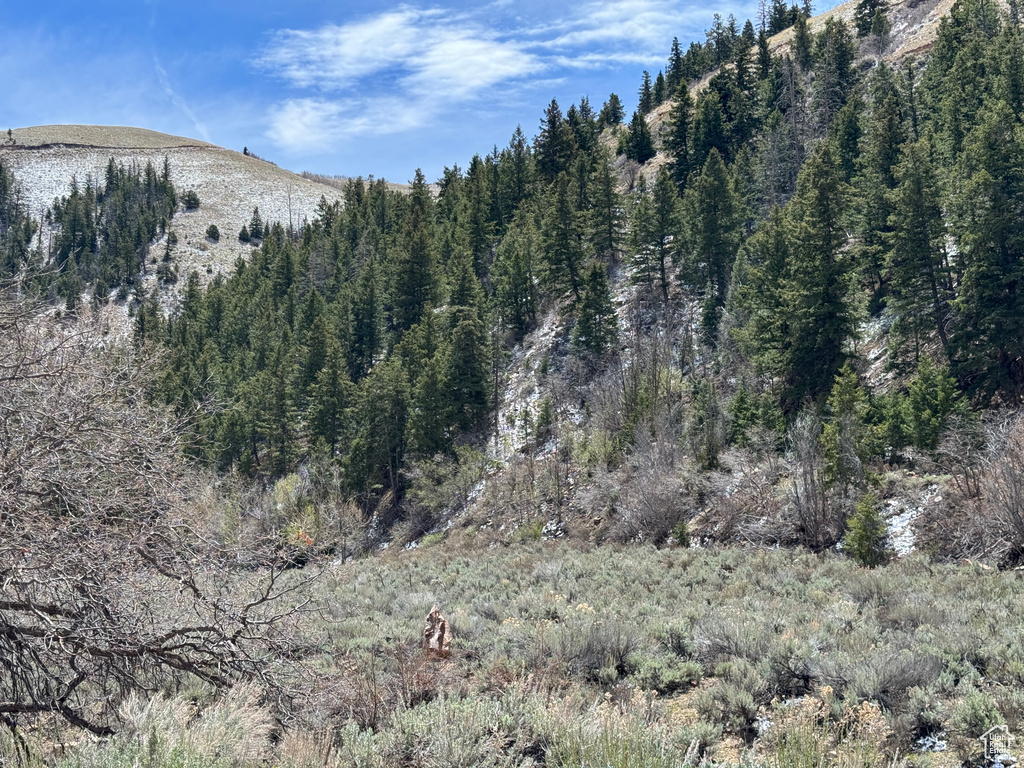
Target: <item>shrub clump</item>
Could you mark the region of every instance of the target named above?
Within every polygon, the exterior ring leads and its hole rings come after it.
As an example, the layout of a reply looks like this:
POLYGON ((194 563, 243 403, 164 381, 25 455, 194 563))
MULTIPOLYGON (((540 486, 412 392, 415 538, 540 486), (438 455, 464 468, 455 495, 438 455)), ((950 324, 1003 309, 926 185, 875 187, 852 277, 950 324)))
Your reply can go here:
POLYGON ((200 199, 197 193, 193 190, 187 190, 182 195, 181 199, 186 211, 193 211, 199 209, 200 205, 200 199))

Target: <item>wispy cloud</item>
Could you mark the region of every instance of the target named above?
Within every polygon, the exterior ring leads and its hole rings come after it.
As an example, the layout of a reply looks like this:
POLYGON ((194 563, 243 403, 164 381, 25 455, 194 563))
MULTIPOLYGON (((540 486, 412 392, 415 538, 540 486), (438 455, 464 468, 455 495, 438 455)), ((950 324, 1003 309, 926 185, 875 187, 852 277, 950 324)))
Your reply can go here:
POLYGON ((195 113, 183 97, 178 94, 172 86, 165 70, 155 54, 153 58, 154 65, 161 88, 174 105, 191 121, 198 134, 204 141, 211 142, 210 136, 205 126, 198 118, 195 113))
POLYGON ((652 68, 663 62, 671 36, 709 22, 707 9, 672 0, 592 0, 543 25, 497 29, 492 12, 503 5, 500 0, 472 13, 404 5, 343 25, 329 24, 313 30, 284 30, 274 34, 268 47, 256 59, 257 66, 285 81, 299 92, 271 108, 268 135, 281 149, 299 154, 359 135, 387 132, 398 133, 425 125, 456 104, 479 101, 523 84, 527 78, 554 77, 567 68, 579 70, 635 64, 652 68))
POLYGON ((423 107, 400 98, 387 97, 371 99, 341 99, 304 98, 290 99, 275 106, 270 113, 267 135, 278 146, 297 152, 314 152, 326 150, 354 136, 372 134, 396 134, 418 127, 424 123, 423 107))
POLYGON ((622 49, 631 47, 639 58, 657 55, 663 58, 671 36, 709 22, 707 7, 685 4, 672 0, 596 0, 582 5, 571 15, 548 26, 544 31, 553 34, 544 44, 554 49, 583 47, 594 48, 583 57, 593 61, 604 55, 615 56, 614 60, 621 61, 622 49))
POLYGON ((521 42, 480 25, 467 16, 439 9, 420 9, 405 6, 345 25, 327 25, 315 30, 284 30, 275 35, 271 44, 255 62, 296 88, 317 91, 317 95, 289 99, 272 107, 268 136, 282 148, 297 152, 320 148, 348 137, 374 133, 399 133, 429 123, 438 113, 456 103, 474 99, 495 86, 542 72, 548 65, 521 42), (364 96, 371 77, 373 96, 364 96))

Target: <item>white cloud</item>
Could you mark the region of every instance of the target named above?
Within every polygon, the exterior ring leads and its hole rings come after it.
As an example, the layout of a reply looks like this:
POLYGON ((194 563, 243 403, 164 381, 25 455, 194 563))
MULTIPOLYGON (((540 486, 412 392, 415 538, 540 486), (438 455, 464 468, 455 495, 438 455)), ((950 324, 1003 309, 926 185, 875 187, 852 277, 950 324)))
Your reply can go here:
POLYGON ((371 134, 379 135, 401 133, 419 126, 433 117, 433 111, 421 102, 413 103, 400 98, 384 97, 369 99, 336 100, 313 98, 291 99, 275 106, 270 113, 267 135, 275 144, 287 150, 298 153, 316 152, 328 150, 354 137, 371 134))
POLYGON ((590 69, 631 64, 654 68, 663 64, 671 37, 708 24, 708 9, 672 0, 590 0, 549 25, 528 28, 523 25, 500 31, 494 28, 494 13, 504 2, 499 0, 472 13, 460 13, 437 8, 422 9, 406 5, 342 25, 327 25, 314 30, 286 30, 279 32, 255 63, 299 90, 316 91, 315 95, 298 94, 271 109, 269 137, 285 151, 300 154, 358 135, 374 132, 397 133, 425 125, 454 104, 483 99, 521 85, 526 77, 555 76, 561 68, 590 69))
POLYGON ((271 47, 257 60, 260 65, 275 72, 299 88, 314 87, 329 90, 345 88, 357 82, 359 78, 408 61, 420 44, 420 27, 434 14, 402 6, 397 10, 343 26, 328 25, 314 31, 286 30, 278 33, 271 47))
POLYGON ((640 45, 663 56, 672 35, 677 34, 681 28, 689 28, 696 22, 707 23, 709 13, 706 7, 688 6, 673 0, 603 0, 585 4, 571 17, 553 26, 552 30, 560 33, 546 43, 554 48, 584 46, 599 44, 640 45))
POLYGON ((535 56, 527 53, 516 43, 486 40, 462 30, 438 35, 420 54, 411 74, 403 82, 411 91, 438 93, 450 99, 470 98, 485 89, 503 82, 539 72, 546 66, 535 56))
POLYGON ((307 152, 353 136, 376 132, 398 133, 426 124, 448 105, 474 99, 494 87, 545 70, 546 63, 520 43, 449 12, 403 7, 345 25, 328 25, 314 31, 288 30, 279 33, 256 63, 298 88, 317 90, 321 95, 287 100, 271 109, 269 137, 286 151, 307 152), (371 85, 377 96, 359 97, 371 85), (338 92, 351 95, 326 97, 338 92))

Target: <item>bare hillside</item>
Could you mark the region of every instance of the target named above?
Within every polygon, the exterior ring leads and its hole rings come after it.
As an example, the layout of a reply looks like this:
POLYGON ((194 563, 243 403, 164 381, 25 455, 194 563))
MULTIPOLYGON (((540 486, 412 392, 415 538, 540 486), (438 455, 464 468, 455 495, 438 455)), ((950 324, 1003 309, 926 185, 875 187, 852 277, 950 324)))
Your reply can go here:
POLYGON ((159 170, 166 156, 170 162, 172 179, 178 191, 195 190, 202 201, 199 210, 178 213, 173 221, 179 241, 174 254, 182 277, 192 269, 204 275, 229 269, 239 256, 247 256, 251 248, 238 242, 237 233, 249 221, 254 205, 259 207, 263 219, 298 226, 305 219, 312 219, 321 196, 332 202, 342 197, 339 188, 299 176, 260 159, 200 141, 138 128, 105 126, 55 125, 17 129, 12 132, 14 144, 0 143, 0 157, 16 173, 33 216, 38 216, 57 197, 67 193, 72 176, 83 184, 87 177, 102 179, 110 157, 125 164, 152 162, 159 170), (222 234, 218 244, 204 236, 210 224, 216 224, 222 234))

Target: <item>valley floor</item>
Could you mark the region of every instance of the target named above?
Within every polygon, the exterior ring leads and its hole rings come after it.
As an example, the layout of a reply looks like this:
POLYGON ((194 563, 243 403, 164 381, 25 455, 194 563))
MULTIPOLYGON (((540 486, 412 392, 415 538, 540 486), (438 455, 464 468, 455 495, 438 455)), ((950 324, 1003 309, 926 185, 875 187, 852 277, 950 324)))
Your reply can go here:
POLYGON ((916 552, 886 567, 867 570, 840 556, 779 549, 598 547, 586 550, 562 540, 455 552, 451 542, 328 566, 311 588, 311 608, 291 629, 301 651, 288 669, 292 717, 281 728, 254 688, 237 689, 219 701, 198 690, 179 690, 168 699, 129 702, 123 710, 129 727, 112 740, 39 755, 48 762, 78 766, 286 765, 375 766, 664 766, 707 765, 793 766, 946 766, 981 763, 980 735, 1000 723, 1017 733, 1024 722, 1023 572, 988 570, 971 564, 935 565, 916 552), (420 647, 425 616, 436 604, 447 617, 454 636, 449 660, 427 660, 420 647))

